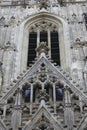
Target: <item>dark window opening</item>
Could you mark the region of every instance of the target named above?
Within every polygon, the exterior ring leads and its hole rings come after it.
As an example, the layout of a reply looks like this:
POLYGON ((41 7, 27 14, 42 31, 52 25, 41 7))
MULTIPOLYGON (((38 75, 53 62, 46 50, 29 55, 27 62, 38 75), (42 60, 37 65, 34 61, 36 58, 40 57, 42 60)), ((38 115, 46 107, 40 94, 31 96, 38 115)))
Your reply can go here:
POLYGON ((60 58, 59 45, 58 32, 57 31, 53 31, 52 33, 51 31, 51 56, 55 63, 56 62, 59 66, 60 64, 60 58))
POLYGON ((87 13, 83 13, 85 23, 86 31, 87 29, 87 13))
POLYGON ((29 35, 29 39, 28 52, 28 56, 27 65, 28 67, 31 62, 32 64, 32 62, 36 56, 36 51, 35 50, 37 42, 37 33, 35 32, 31 32, 29 35))
MULTIPOLYGON (((60 56, 59 45, 59 41, 58 32, 57 31, 53 31, 50 33, 51 39, 51 56, 55 63, 56 62, 60 67, 60 56)), ((35 49, 37 46, 37 32, 30 32, 29 35, 29 40, 28 51, 27 66, 29 66, 29 63, 30 65, 36 56, 36 52, 35 49)), ((48 36, 47 31, 41 31, 40 34, 40 42, 42 42, 42 41, 47 43, 48 46, 48 36)))
POLYGON ((26 85, 23 89, 23 95, 24 101, 25 103, 29 103, 30 102, 30 98, 31 92, 30 86, 28 86, 26 85))
POLYGON ((25 90, 24 94, 25 102, 30 102, 30 96, 31 90, 32 89, 28 88, 26 89, 25 90))
POLYGON ((63 99, 63 92, 62 88, 56 88, 56 101, 62 101, 63 99))
POLYGON ((14 101, 13 97, 10 97, 7 102, 9 105, 9 103, 13 103, 14 101))
POLYGON ((47 32, 46 31, 42 31, 41 33, 40 31, 40 42, 44 42, 48 43, 48 39, 47 32))

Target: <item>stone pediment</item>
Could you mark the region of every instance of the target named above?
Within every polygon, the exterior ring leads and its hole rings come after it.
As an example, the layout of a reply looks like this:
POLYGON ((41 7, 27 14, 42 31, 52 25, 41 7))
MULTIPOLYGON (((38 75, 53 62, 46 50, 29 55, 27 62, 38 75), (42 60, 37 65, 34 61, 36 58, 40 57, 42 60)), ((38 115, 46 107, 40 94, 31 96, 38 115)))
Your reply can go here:
POLYGON ((72 91, 74 93, 78 96, 80 97, 83 102, 87 103, 87 96, 82 92, 81 91, 81 90, 77 88, 76 84, 74 84, 73 85, 72 80, 69 76, 70 75, 65 76, 58 68, 54 66, 54 64, 49 61, 45 56, 40 57, 37 61, 36 61, 34 65, 31 65, 33 66, 29 68, 24 75, 19 78, 21 79, 17 79, 19 80, 14 82, 16 83, 12 84, 14 85, 10 87, 10 91, 9 89, 8 92, 7 91, 5 95, 4 93, 4 97, 3 95, 0 101, 0 104, 4 103, 11 95, 12 97, 12 95, 16 90, 16 89, 21 87, 27 80, 36 74, 37 76, 37 72, 41 65, 44 64, 45 66, 48 70, 48 72, 49 70, 52 76, 52 74, 55 75, 58 80, 62 80, 64 82, 65 86, 67 85, 72 91))
POLYGON ((46 127, 53 127, 50 129, 55 128, 55 130, 63 130, 63 129, 59 122, 58 123, 58 119, 57 121, 55 117, 53 117, 53 116, 46 107, 45 103, 44 105, 40 106, 36 113, 35 114, 32 118, 32 119, 28 121, 26 125, 24 126, 23 130, 30 130, 35 128, 35 130, 37 129, 37 126, 39 127, 38 125, 34 125, 39 123, 40 126, 40 122, 41 124, 42 125, 46 125, 44 124, 49 123, 47 124, 48 126, 46 127))

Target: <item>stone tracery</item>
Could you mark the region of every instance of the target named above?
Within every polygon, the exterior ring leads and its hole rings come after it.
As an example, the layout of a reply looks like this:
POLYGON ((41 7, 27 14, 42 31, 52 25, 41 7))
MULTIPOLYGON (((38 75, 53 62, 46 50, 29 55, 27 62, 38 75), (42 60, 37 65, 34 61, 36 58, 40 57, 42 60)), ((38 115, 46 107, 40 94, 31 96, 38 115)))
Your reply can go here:
MULTIPOLYGON (((30 123, 28 124, 31 124, 29 129, 35 130, 33 129, 37 128, 36 129, 44 130, 42 129, 50 130, 54 130, 54 126, 52 123, 54 122, 55 124, 55 120, 53 118, 51 123, 51 120, 49 120, 49 115, 51 119, 52 118, 50 114, 50 112, 54 115, 57 121, 60 122, 60 125, 65 124, 64 129, 67 125, 66 129, 70 129, 74 128, 76 122, 79 118, 80 111, 85 111, 86 107, 84 103, 84 102, 79 102, 79 96, 73 93, 72 89, 67 85, 65 81, 61 80, 60 75, 59 77, 55 76, 55 72, 54 74, 52 70, 51 71, 47 70, 47 67, 45 62, 43 62, 43 58, 47 58, 43 55, 39 54, 42 56, 42 61, 36 71, 36 75, 33 76, 33 72, 31 76, 27 77, 21 85, 17 86, 17 88, 13 93, 13 95, 9 95, 8 99, 7 100, 7 105, 3 104, 2 109, 1 116, 2 114, 2 119, 5 121, 3 118, 4 115, 5 119, 13 117, 12 118, 11 125, 10 127, 10 122, 5 125, 9 127, 7 128, 13 128, 13 130, 17 129, 22 127, 22 123, 25 127, 24 126, 24 130, 27 130, 28 126, 27 123, 30 119, 30 123), (19 119, 17 125, 15 125, 17 118, 19 119), (43 80, 41 79, 45 77, 46 76, 45 80, 43 80), (36 116, 37 121, 36 119, 32 117, 35 116, 36 116), (74 109, 74 114, 73 112, 72 105, 74 109), (26 119, 25 121, 25 117, 26 115, 26 119), (36 121, 33 122, 33 119, 34 120, 36 121), (40 115, 37 114, 39 113, 40 115), (28 117, 27 115, 28 113, 28 117)), ((58 126, 59 128, 61 130, 64 128, 58 126)), ((45 47, 44 43, 43 45, 43 49, 45 47)), ((44 51, 42 51, 42 53, 47 53, 44 51)), ((55 130, 56 128, 57 126, 55 126, 55 130)))
MULTIPOLYGON (((84 21, 81 16, 84 9, 85 12, 86 4, 84 2, 76 4, 67 0, 67 4, 63 0, 63 5, 61 0, 54 0, 49 3, 48 1, 39 2, 35 1, 25 1, 25 3, 17 1, 10 1, 12 5, 12 10, 11 14, 7 15, 6 9, 4 14, 4 9, 7 8, 3 6, 3 10, 0 8, 3 12, 0 17, 0 34, 4 37, 10 35, 9 30, 12 29, 12 39, 8 38, 7 42, 4 43, 3 40, 0 40, 2 45, 0 45, 0 50, 2 51, 4 50, 9 51, 5 54, 6 60, 8 65, 9 59, 6 54, 10 53, 16 50, 15 46, 11 44, 15 41, 18 49, 17 53, 15 69, 17 67, 21 71, 26 68, 26 55, 27 49, 24 50, 20 47, 23 46, 23 48, 27 48, 26 41, 28 41, 26 37, 29 38, 27 34, 33 32, 37 32, 38 36, 41 30, 48 33, 49 37, 50 31, 58 31, 60 40, 60 48, 64 48, 61 54, 62 55, 61 62, 64 61, 61 66, 65 72, 59 67, 47 56, 46 57, 43 53, 40 57, 38 52, 37 60, 32 63, 31 69, 29 65, 27 72, 19 75, 16 80, 13 81, 10 86, 8 85, 4 90, 3 88, 1 93, 0 108, 0 117, 3 121, 0 120, 0 127, 6 130, 7 128, 10 130, 13 128, 13 130, 21 129, 26 130, 41 130, 45 129, 50 130, 58 130, 62 129, 67 130, 67 129, 82 130, 86 129, 87 121, 85 113, 87 113, 87 104, 86 87, 87 83, 84 88, 84 83, 81 82, 85 81, 86 84, 87 75, 87 55, 86 51, 87 47, 86 42, 81 42, 78 38, 74 44, 73 42, 73 37, 77 38, 77 35, 82 37, 86 39, 85 34, 86 36, 86 29, 84 26, 84 21), (72 57, 72 65, 66 66, 69 62, 69 55, 70 46, 67 46, 72 42, 72 47, 73 52, 72 57), (81 61, 82 64, 84 61, 84 67, 78 70, 80 64, 75 64, 81 61), (14 122, 17 122, 17 116, 19 120, 16 127, 14 122), (20 56, 20 51, 25 57, 20 56), (72 71, 70 76, 70 71, 67 73, 68 69, 72 71), (78 13, 78 11, 76 8, 81 8, 78 13), (64 128, 58 127, 56 127, 60 125, 64 128), (6 35, 2 34, 6 31, 6 35), (23 63, 22 62, 20 57, 22 57, 23 63), (81 76, 84 76, 82 81, 81 76), (70 35, 71 39, 67 36, 70 35), (14 9, 16 12, 14 15, 14 9), (33 18, 32 14, 35 14, 33 18), (65 49, 66 53, 64 53, 64 49, 65 49), (70 30, 66 29, 69 27, 70 30), (35 115, 37 117, 34 119, 35 115), (62 67, 64 65, 65 68, 62 67), (45 127, 44 129, 43 124, 45 127), (21 32, 24 31, 24 33, 21 32), (20 34, 19 32, 20 29, 20 34), (83 54, 84 51, 84 56, 83 54)), ((37 41, 39 47, 40 44, 40 36, 37 41)), ((11 78, 7 77, 9 74, 6 76, 6 80, 11 78)), ((48 43, 50 43, 50 39, 48 39, 48 43)), ((7 65, 7 70, 8 72, 8 67, 11 68, 7 65)), ((12 55, 13 61, 14 63, 14 59, 12 55)), ((18 74, 19 70, 18 70, 16 75, 18 74)), ((14 74, 13 70, 11 73, 14 74)), ((3 3, 1 1, 0 5, 3 3)), ((45 53, 49 54, 50 57, 50 53, 45 53)), ((12 63, 11 66, 12 69, 12 63)))
POLYGON ((32 31, 37 31, 38 29, 42 31, 47 31, 49 28, 51 31, 55 30, 53 31, 58 31, 58 29, 57 25, 48 21, 45 20, 41 21, 39 23, 35 23, 33 26, 32 24, 29 30, 32 31))

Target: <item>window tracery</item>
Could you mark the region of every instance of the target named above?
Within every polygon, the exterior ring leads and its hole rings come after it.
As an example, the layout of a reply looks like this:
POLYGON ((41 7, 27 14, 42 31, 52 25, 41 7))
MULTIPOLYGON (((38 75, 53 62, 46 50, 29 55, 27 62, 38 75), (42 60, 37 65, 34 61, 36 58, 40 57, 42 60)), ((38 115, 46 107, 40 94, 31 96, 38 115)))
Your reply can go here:
POLYGON ((35 51, 35 48, 39 46, 40 42, 46 42, 46 43, 48 46, 50 50, 48 54, 50 58, 51 57, 59 66, 60 64, 60 59, 59 44, 58 29, 58 25, 56 25, 56 24, 46 20, 42 20, 39 22, 37 22, 30 26, 29 29, 29 40, 28 55, 28 59, 27 66, 29 66, 29 64, 33 61, 37 54, 35 51), (59 58, 56 58, 57 57, 59 58))

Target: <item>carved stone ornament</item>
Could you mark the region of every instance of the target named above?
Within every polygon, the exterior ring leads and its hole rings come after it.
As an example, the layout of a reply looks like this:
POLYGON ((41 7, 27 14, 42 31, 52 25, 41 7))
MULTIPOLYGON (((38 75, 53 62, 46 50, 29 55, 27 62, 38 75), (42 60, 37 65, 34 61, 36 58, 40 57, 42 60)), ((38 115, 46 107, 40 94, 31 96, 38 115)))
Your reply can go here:
POLYGON ((46 42, 41 42, 39 47, 37 48, 36 49, 36 50, 39 54, 40 55, 43 51, 46 55, 48 53, 49 49, 46 44, 46 42))

